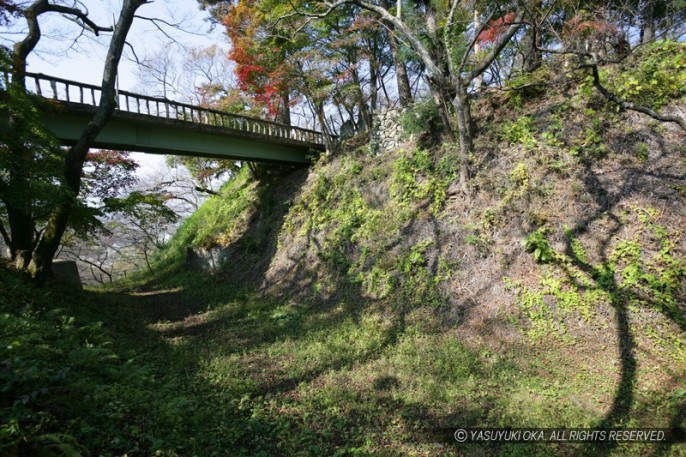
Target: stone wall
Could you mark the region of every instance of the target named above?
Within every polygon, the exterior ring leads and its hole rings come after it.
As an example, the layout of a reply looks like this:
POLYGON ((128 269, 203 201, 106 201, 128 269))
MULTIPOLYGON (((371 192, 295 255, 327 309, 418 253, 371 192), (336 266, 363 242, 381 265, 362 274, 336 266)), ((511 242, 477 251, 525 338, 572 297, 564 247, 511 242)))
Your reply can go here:
POLYGON ((60 282, 72 285, 80 289, 82 288, 82 283, 76 262, 72 260, 54 260, 52 264, 52 272, 54 279, 60 282))
POLYGON ((374 129, 372 133, 371 149, 373 153, 383 153, 394 149, 400 145, 402 141, 402 128, 399 121, 401 113, 400 109, 390 108, 386 108, 374 112, 374 129))
POLYGON ((217 247, 208 249, 188 247, 186 251, 186 260, 185 264, 186 268, 193 271, 197 271, 209 273, 216 273, 220 271, 224 265, 228 262, 235 252, 235 249, 222 247, 217 247))

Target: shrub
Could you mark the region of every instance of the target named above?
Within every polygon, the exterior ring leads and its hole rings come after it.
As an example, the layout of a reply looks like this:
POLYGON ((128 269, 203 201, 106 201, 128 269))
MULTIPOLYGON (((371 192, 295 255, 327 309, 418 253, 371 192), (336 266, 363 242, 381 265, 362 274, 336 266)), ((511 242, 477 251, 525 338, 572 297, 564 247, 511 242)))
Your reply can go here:
POLYGON ((653 108, 658 109, 667 104, 670 100, 682 97, 686 94, 686 44, 667 40, 665 41, 657 41, 640 49, 636 54, 637 59, 632 59, 626 69, 620 74, 609 77, 609 83, 618 94, 628 101, 653 108))
POLYGON ((440 123, 440 118, 437 106, 432 100, 424 100, 415 103, 400 116, 400 124, 403 130, 404 135, 408 137, 411 135, 421 135, 425 133, 431 133, 440 123))

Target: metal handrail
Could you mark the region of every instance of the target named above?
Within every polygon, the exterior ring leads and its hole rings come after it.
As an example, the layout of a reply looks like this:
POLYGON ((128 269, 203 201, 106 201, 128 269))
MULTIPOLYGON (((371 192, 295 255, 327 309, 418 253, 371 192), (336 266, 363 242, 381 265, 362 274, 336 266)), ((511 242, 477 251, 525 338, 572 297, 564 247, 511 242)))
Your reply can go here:
MULTIPOLYGON (((117 94, 117 109, 121 111, 152 116, 162 118, 180 120, 197 124, 223 127, 245 132, 263 135, 271 138, 292 140, 302 142, 324 145, 324 138, 321 132, 287 125, 252 117, 240 115, 156 97, 142 95, 120 90, 117 94)), ((98 107, 101 90, 99 86, 72 81, 42 74, 26 73, 27 90, 46 98, 73 103, 78 103, 98 107)))

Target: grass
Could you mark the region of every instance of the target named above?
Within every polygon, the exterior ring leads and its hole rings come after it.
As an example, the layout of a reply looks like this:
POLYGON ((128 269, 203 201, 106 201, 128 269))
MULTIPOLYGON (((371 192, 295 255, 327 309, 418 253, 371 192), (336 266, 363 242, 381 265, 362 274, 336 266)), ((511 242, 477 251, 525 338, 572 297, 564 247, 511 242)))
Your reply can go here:
MULTIPOLYGON (((497 351, 464 345, 451 330, 436 331, 431 325, 405 325, 390 313, 343 302, 329 308, 272 300, 205 277, 188 273, 150 291, 133 293, 92 291, 70 292, 63 289, 34 289, 3 269, 1 282, 5 298, 2 307, 2 360, 12 361, 11 369, 3 368, 2 455, 30 455, 38 449, 58 450, 56 442, 84 455, 386 455, 545 455, 573 455, 590 450, 577 445, 462 445, 430 442, 431 430, 443 427, 509 426, 514 427, 590 427, 598 424, 612 400, 617 372, 612 349, 581 362, 586 355, 560 343, 519 345, 497 351)), ((680 404, 678 395, 670 396, 667 387, 655 385, 636 394, 631 426, 661 426, 680 404)), ((638 384, 650 377, 650 366, 639 367, 638 384)), ((672 447, 668 452, 682 456, 684 448, 672 447)))
POLYGON ((682 137, 633 124, 628 131, 615 111, 599 104, 581 88, 572 100, 542 101, 536 93, 518 95, 513 119, 496 122, 476 138, 472 201, 447 194, 459 165, 450 146, 428 150, 412 146, 371 157, 363 150, 324 158, 310 168, 255 184, 243 170, 189 219, 157 259, 155 275, 143 275, 106 289, 75 291, 52 285, 38 290, 6 267, 0 267, 0 455, 237 456, 404 455, 617 455, 686 455, 685 445, 504 444, 456 444, 450 433, 459 427, 686 427, 686 325, 684 319, 683 165, 682 137), (183 270, 187 249, 227 248, 231 260, 215 277, 183 270))

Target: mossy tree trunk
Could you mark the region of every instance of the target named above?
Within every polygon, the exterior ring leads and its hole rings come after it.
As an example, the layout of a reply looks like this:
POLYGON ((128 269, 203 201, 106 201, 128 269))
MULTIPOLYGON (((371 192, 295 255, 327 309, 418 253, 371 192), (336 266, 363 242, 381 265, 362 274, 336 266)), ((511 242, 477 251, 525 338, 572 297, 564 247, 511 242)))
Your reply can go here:
POLYGON ((471 105, 466 86, 460 81, 457 85, 457 92, 453 102, 457 119, 459 150, 460 167, 459 180, 459 189, 466 193, 468 190, 468 181, 470 176, 469 161, 469 157, 473 149, 473 139, 471 109, 471 105))

